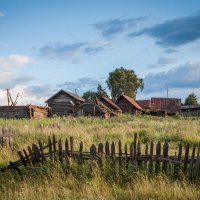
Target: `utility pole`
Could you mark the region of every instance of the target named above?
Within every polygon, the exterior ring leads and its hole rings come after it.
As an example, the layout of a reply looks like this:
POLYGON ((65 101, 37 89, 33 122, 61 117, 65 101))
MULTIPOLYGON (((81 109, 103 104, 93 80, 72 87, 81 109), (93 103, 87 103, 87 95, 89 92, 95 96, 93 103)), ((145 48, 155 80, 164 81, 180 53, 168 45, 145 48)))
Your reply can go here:
POLYGON ((167 86, 167 97, 168 99, 169 90, 167 86))

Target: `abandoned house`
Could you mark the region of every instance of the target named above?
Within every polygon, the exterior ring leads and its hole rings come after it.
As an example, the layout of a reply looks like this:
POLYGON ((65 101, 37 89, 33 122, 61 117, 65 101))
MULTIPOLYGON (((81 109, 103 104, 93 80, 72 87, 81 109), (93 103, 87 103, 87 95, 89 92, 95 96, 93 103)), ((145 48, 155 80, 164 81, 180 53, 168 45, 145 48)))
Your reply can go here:
POLYGON ((125 95, 122 95, 117 99, 116 104, 119 108, 120 107, 123 113, 136 114, 140 113, 144 110, 137 104, 139 103, 136 103, 136 101, 130 97, 125 95))
POLYGON ((160 115, 164 116, 167 115, 171 115, 180 114, 181 112, 181 99, 173 98, 151 98, 151 113, 155 115, 160 115))
POLYGON ((143 109, 145 109, 150 110, 151 108, 151 100, 136 100, 136 103, 143 109))
POLYGON ((51 113, 51 109, 48 107, 39 106, 33 105, 30 105, 26 106, 0 106, 0 118, 15 119, 30 118, 28 119, 37 118, 41 118, 48 117, 51 113))
POLYGON ((45 101, 52 110, 52 115, 63 116, 71 115, 75 115, 77 107, 84 102, 84 99, 75 94, 64 90, 61 90, 55 94, 47 100, 45 101))
POLYGON ((122 111, 112 100, 107 97, 103 97, 103 95, 100 99, 100 101, 110 109, 112 113, 112 115, 114 115, 122 113, 122 111))
POLYGON ((197 105, 187 105, 181 106, 181 114, 186 117, 191 116, 196 117, 200 117, 200 104, 195 104, 197 105))
POLYGON ((105 118, 109 118, 111 114, 111 110, 105 105, 97 98, 95 99, 97 100, 87 100, 77 108, 77 116, 96 116, 105 118))

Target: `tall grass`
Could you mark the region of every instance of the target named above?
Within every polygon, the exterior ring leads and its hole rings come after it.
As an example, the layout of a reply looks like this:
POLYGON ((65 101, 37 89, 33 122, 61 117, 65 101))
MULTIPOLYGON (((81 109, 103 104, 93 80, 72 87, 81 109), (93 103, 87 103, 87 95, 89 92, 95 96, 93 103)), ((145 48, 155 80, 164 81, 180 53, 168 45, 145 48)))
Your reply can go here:
MULTIPOLYGON (((150 177, 141 172, 134 173, 130 170, 130 175, 114 173, 110 164, 104 165, 106 166, 103 170, 94 163, 92 169, 87 162, 81 166, 71 162, 70 169, 58 164, 51 164, 23 170, 23 178, 13 172, 11 173, 0 174, 0 199, 198 199, 200 195, 199 187, 198 183, 194 184, 185 180, 175 180, 161 176, 154 176, 150 177)), ((91 144, 96 144, 100 142, 113 141, 117 142, 120 138, 122 144, 126 143, 130 144, 133 140, 134 132, 138 132, 142 143, 150 141, 169 141, 172 146, 177 147, 177 143, 181 138, 186 143, 194 144, 200 142, 200 119, 196 118, 161 118, 149 116, 138 116, 122 115, 122 116, 106 119, 84 117, 76 118, 71 117, 61 118, 54 118, 38 120, 6 120, 0 119, 0 128, 11 127, 13 131, 14 147, 14 154, 7 148, 0 149, 0 165, 5 165, 11 160, 18 160, 17 151, 25 148, 40 139, 46 142, 48 136, 55 134, 59 138, 66 138, 66 136, 73 136, 75 140, 75 149, 78 148, 79 143, 82 139, 84 146, 84 150, 88 151, 91 144)))

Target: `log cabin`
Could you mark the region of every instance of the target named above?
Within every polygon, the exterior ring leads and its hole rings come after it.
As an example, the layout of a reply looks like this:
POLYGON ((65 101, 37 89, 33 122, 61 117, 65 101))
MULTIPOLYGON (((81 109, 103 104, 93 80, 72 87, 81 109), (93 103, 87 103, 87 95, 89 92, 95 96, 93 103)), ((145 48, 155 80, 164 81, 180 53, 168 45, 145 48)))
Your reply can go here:
POLYGON ((123 113, 136 114, 140 113, 144 110, 136 103, 136 101, 130 97, 126 95, 122 95, 117 99, 116 104, 119 108, 120 107, 123 113))
POLYGON ((102 96, 100 99, 100 101, 110 109, 112 113, 110 114, 113 115, 114 115, 122 113, 122 111, 112 100, 107 97, 102 96))
POLYGON ((45 101, 52 110, 52 115, 62 116, 75 115, 76 113, 76 108, 85 101, 84 100, 84 99, 75 94, 62 89, 62 90, 59 91, 47 100, 45 101))
POLYGON ((95 99, 97 100, 87 100, 77 108, 77 116, 93 116, 98 117, 109 118, 111 114, 111 110, 105 105, 97 98, 95 99))
POLYGON ((25 118, 29 119, 38 118, 36 119, 44 118, 50 116, 51 112, 51 109, 48 107, 32 105, 27 105, 29 106, 0 106, 0 118, 11 119, 21 119, 25 118))

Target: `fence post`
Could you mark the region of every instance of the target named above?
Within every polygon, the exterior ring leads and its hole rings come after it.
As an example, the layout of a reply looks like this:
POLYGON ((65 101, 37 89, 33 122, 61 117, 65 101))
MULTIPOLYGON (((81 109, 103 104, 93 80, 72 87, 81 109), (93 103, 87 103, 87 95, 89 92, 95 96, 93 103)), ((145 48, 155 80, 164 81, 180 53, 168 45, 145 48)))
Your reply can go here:
POLYGON ((31 166, 31 162, 27 153, 25 149, 23 149, 24 154, 27 162, 29 166, 31 166))
POLYGON ((83 142, 81 140, 79 150, 79 163, 82 159, 83 149, 83 142))
POLYGON ((119 164, 120 170, 121 172, 122 159, 122 147, 120 139, 118 144, 119 154, 119 164))
POLYGON ((109 156, 110 155, 109 142, 107 141, 105 145, 105 150, 106 156, 109 156))
POLYGON ((138 141, 137 152, 137 160, 138 166, 141 166, 142 163, 141 158, 141 145, 140 141, 138 141))
POLYGON ((194 171, 193 167, 194 169, 194 162, 195 156, 196 146, 194 143, 192 153, 190 166, 191 174, 190 175, 192 179, 193 177, 194 171))
POLYGON ((188 164, 189 152, 189 144, 187 144, 185 148, 185 155, 184 162, 184 166, 183 170, 186 175, 187 171, 188 164))
POLYGON ((126 165, 126 169, 128 169, 128 153, 127 144, 125 144, 125 159, 126 165))
POLYGON ((60 138, 58 144, 58 150, 59 160, 62 164, 63 162, 63 154, 62 141, 60 138))
POLYGON ((111 147, 111 159, 114 160, 115 158, 115 146, 114 142, 112 142, 111 147))
POLYGON ((98 148, 98 154, 101 156, 103 156, 103 152, 104 154, 103 149, 103 143, 99 143, 98 148))
POLYGON ((96 154, 96 147, 93 143, 90 148, 90 158, 91 160, 95 160, 96 154))
MULTIPOLYGON (((163 146, 163 156, 164 158, 168 158, 168 150, 169 146, 167 142, 165 142, 163 146)), ((164 160, 163 163, 163 170, 166 174, 168 170, 168 166, 166 165, 168 165, 167 161, 164 160)))
POLYGON ((74 142, 73 137, 70 137, 70 148, 71 154, 71 158, 74 158, 74 142))
POLYGON ((24 156, 23 156, 21 151, 18 151, 18 156, 19 154, 20 159, 25 167, 27 167, 27 164, 25 159, 24 156))
POLYGON ((57 151, 56 144, 57 143, 56 138, 54 133, 53 138, 53 149, 54 161, 56 161, 57 160, 56 155, 57 152, 55 151, 57 151))
POLYGON ((134 137, 133 150, 133 161, 134 165, 137 165, 137 150, 136 152, 137 148, 137 133, 134 133, 134 137))
POLYGON ((40 162, 41 160, 41 154, 39 149, 37 145, 33 143, 32 145, 32 149, 34 157, 36 162, 40 162))
POLYGON ((49 152, 50 160, 53 160, 52 147, 52 145, 50 135, 48 138, 48 142, 49 152))
POLYGON ((68 138, 66 138, 65 143, 65 156, 67 156, 68 158, 69 154, 69 145, 68 138))
POLYGON ((155 143, 151 142, 150 147, 150 151, 149 164, 149 173, 151 174, 153 171, 153 154, 154 144, 155 143))
POLYGON ((156 159, 155 168, 155 172, 157 175, 160 171, 160 160, 159 159, 161 155, 161 142, 159 141, 156 146, 156 159))
POLYGON ((134 149, 133 144, 134 146, 133 141, 130 145, 130 162, 133 163, 133 153, 134 149))
POLYGON ((195 175, 197 176, 199 174, 200 160, 200 142, 198 146, 196 161, 195 166, 195 175))
POLYGON ((46 162, 46 158, 44 154, 44 151, 42 142, 40 140, 38 141, 40 152, 41 152, 42 160, 45 164, 46 162))

